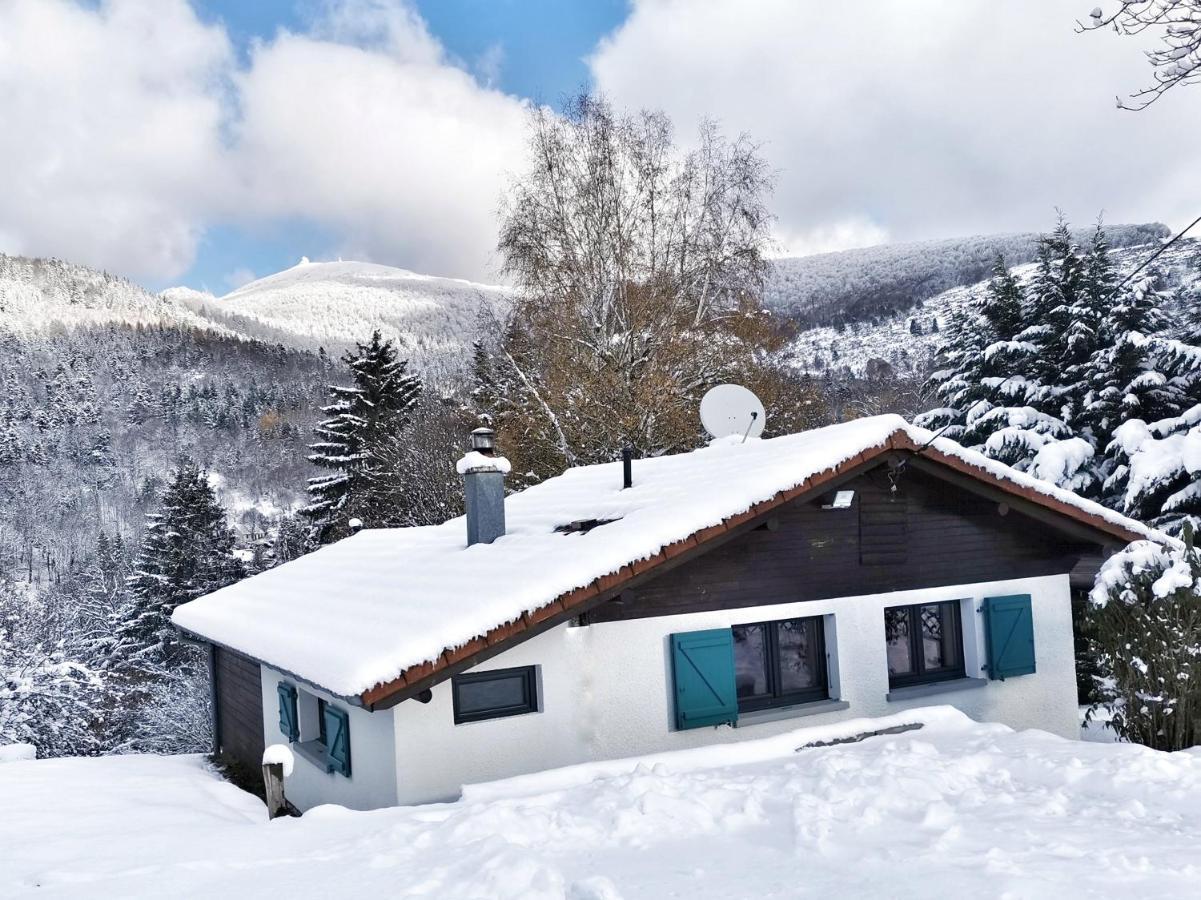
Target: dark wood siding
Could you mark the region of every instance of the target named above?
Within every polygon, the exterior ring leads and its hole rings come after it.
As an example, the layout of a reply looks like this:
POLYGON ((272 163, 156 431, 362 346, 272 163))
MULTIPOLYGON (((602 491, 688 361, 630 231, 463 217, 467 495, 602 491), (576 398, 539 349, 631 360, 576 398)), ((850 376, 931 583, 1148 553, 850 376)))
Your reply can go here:
POLYGON ((840 487, 857 491, 850 509, 824 509, 822 499, 789 504, 773 513, 773 526, 756 529, 637 587, 585 615, 585 623, 790 602, 1071 572, 1083 555, 1100 551, 1096 545, 1076 542, 1047 525, 911 467, 897 477, 897 492, 892 494, 886 468, 864 473, 840 487))
POLYGON ((264 749, 264 739, 261 673, 259 664, 232 651, 215 646, 215 664, 217 711, 220 747, 222 753, 254 772, 259 770, 264 749))
POLYGON ((861 566, 903 566, 907 560, 909 547, 908 529, 910 513, 908 507, 908 495, 899 493, 894 496, 891 491, 856 491, 859 526, 859 561, 861 566))

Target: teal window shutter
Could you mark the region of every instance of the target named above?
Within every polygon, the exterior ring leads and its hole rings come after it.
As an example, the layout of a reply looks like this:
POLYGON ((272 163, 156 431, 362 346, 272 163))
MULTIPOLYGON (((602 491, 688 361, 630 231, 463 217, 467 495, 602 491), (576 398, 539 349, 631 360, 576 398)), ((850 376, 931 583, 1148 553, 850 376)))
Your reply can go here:
POLYGON ((351 771, 351 759, 349 717, 347 711, 325 704, 323 711, 327 744, 327 767, 329 772, 337 772, 349 778, 351 771))
POLYGON ((726 628, 675 634, 671 635, 672 666, 674 679, 676 728, 681 730, 737 722, 738 714, 732 629, 726 628))
POLYGON ((299 730, 297 710, 297 691, 295 686, 281 681, 277 686, 279 709, 279 730, 291 743, 299 740, 299 730))
POLYGON ((989 679, 995 680, 1034 673, 1036 668, 1031 596, 1025 594, 986 598, 983 607, 985 624, 989 679))

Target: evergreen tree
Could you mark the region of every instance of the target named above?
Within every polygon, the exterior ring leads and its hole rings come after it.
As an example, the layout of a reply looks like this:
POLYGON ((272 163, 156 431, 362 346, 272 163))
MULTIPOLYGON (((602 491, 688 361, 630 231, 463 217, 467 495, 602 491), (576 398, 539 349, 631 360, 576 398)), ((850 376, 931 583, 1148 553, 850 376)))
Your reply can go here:
POLYGON ((148 517, 145 539, 127 584, 129 598, 116 629, 118 650, 123 657, 140 662, 171 664, 182 656, 177 634, 169 621, 175 607, 240 580, 246 572, 234 552, 235 538, 205 473, 196 463, 185 460, 178 466, 164 494, 160 510, 148 517))
POLYGON ((82 595, 79 602, 79 617, 87 635, 103 646, 109 635, 109 630, 115 616, 123 601, 128 568, 124 544, 119 534, 111 539, 103 529, 97 535, 95 553, 90 565, 84 570, 82 595))
POLYGON ((917 417, 917 424, 939 431, 948 438, 964 443, 970 416, 980 413, 982 367, 985 348, 992 344, 992 334, 986 321, 975 310, 955 312, 950 319, 946 342, 939 347, 938 356, 940 367, 931 377, 930 383, 939 406, 917 417))
MULTIPOLYGON (((919 424, 936 429, 945 428, 944 435, 1018 468, 1028 468, 1041 446, 1048 441, 1069 436, 1065 423, 1035 407, 1034 403, 1046 393, 1040 378, 1043 370, 1038 343, 1043 337, 1042 331, 1028 324, 1027 312, 1033 307, 1026 300, 1021 286, 999 256, 987 289, 975 308, 963 313, 953 321, 948 342, 942 349, 942 358, 949 367, 936 375, 936 394, 943 405, 918 418, 919 424)), ((1049 272, 1055 267, 1049 257, 1045 264, 1049 272)))
POLYGON ((1063 222, 1041 241, 1036 269, 1025 290, 999 262, 988 288, 974 309, 965 313, 943 358, 952 365, 936 377, 936 391, 942 405, 918 420, 934 429, 949 424, 946 434, 999 460, 1090 497, 1103 498, 1123 509, 1132 443, 1112 440, 1122 423, 1138 419, 1155 439, 1175 432, 1181 426, 1174 420, 1201 399, 1201 351, 1181 341, 1167 341, 1161 333, 1167 324, 1152 275, 1122 289, 1102 229, 1098 226, 1087 249, 1081 250, 1063 222))
POLYGON ((348 520, 356 517, 368 525, 384 524, 387 518, 385 480, 387 475, 378 457, 381 448, 407 425, 422 388, 418 376, 406 372, 407 362, 398 359, 391 340, 384 341, 377 329, 368 344, 357 344, 357 351, 343 356, 354 381, 350 387, 330 386, 334 402, 322 409, 328 417, 314 429, 320 440, 311 446, 310 462, 331 473, 309 480, 310 502, 301 512, 313 522, 315 540, 323 544, 346 535, 348 520))
POLYGON ((1021 286, 1006 264, 1003 256, 999 255, 994 260, 992 276, 980 307, 980 315, 988 322, 995 340, 1002 341, 1012 341, 1024 326, 1023 310, 1024 294, 1021 286))
POLYGON ((1178 386, 1173 384, 1163 370, 1165 346, 1153 336, 1168 324, 1154 288, 1156 275, 1145 276, 1129 289, 1111 297, 1109 311, 1104 320, 1104 346, 1093 355, 1089 367, 1090 391, 1078 422, 1101 451, 1110 445, 1115 430, 1122 422, 1135 418, 1150 422, 1178 415, 1187 401, 1178 386))
POLYGON ((1032 400, 1049 415, 1061 417, 1061 388, 1066 367, 1086 359, 1088 354, 1080 347, 1080 335, 1074 324, 1074 317, 1084 304, 1086 265, 1063 219, 1051 233, 1040 238, 1038 262, 1026 292, 1026 302, 1023 314, 1026 327, 1016 336, 1034 349, 1029 362, 1029 373, 1040 388, 1032 400))
POLYGON ((1178 416, 1149 423, 1131 418, 1116 429, 1107 454, 1107 462, 1111 471, 1105 483, 1105 500, 1107 504, 1133 517, 1173 533, 1180 533, 1186 522, 1191 522, 1194 528, 1201 524, 1201 470, 1196 461, 1201 459, 1201 405, 1196 405, 1178 416))

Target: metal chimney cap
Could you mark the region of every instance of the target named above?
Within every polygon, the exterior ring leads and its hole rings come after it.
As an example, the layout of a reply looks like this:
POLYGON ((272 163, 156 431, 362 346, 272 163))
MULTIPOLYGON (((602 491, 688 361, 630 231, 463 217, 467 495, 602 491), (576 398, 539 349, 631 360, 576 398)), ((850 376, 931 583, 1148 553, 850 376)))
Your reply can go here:
POLYGON ((492 429, 485 427, 481 427, 471 431, 471 446, 473 450, 489 452, 495 450, 495 433, 492 429))

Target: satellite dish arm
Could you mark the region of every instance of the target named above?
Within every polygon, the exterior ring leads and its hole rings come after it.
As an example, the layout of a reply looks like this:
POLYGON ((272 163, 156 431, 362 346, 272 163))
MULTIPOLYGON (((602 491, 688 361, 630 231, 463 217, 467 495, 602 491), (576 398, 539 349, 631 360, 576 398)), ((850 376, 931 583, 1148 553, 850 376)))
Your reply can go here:
POLYGON ((749 433, 758 417, 758 411, 752 411, 750 415, 751 416, 751 420, 744 434, 742 443, 745 443, 749 436, 749 433))

